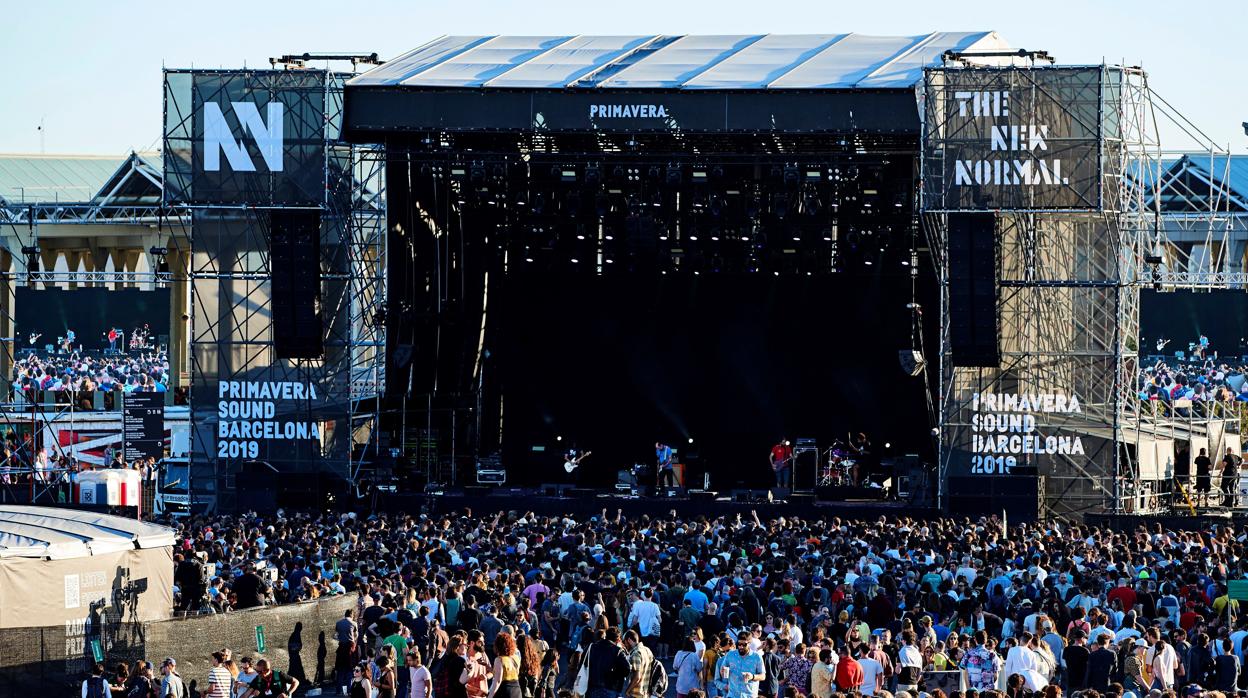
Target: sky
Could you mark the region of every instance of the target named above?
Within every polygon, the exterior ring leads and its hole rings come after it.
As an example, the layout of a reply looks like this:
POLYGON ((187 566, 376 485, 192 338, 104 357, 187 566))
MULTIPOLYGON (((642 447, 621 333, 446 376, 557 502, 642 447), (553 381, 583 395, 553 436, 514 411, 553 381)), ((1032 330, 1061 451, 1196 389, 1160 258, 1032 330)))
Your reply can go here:
MULTIPOLYGON (((1121 62, 1146 68, 1153 90, 1217 143, 1235 153, 1248 153, 1248 139, 1240 123, 1248 120, 1248 61, 1242 51, 1248 14, 1242 2, 1222 1, 1186 3, 1126 0, 956 2, 951 0, 767 1, 606 0, 503 2, 363 2, 304 0, 300 2, 192 2, 12 0, 0 19, 0 152, 114 154, 159 147, 162 114, 161 67, 268 67, 268 57, 288 53, 343 51, 375 52, 388 59, 442 34, 667 34, 858 33, 912 36, 937 31, 997 30, 1013 47, 1047 50, 1063 64, 1121 62)), ((1194 143, 1162 120, 1162 146, 1167 149, 1190 149, 1194 143)))

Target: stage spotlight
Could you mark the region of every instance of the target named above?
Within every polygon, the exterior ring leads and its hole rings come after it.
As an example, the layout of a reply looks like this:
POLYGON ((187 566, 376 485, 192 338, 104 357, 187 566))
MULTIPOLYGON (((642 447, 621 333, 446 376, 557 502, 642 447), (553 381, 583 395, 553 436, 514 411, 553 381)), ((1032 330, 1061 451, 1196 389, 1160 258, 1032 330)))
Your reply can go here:
POLYGON ((694 439, 691 437, 687 440, 689 444, 690 444, 694 443, 694 439))
POLYGON ((561 435, 557 435, 559 436, 556 436, 556 441, 560 441, 561 442, 563 440, 561 435))
POLYGON ((535 260, 531 257, 525 257, 525 259, 524 261, 528 263, 531 263, 535 260))

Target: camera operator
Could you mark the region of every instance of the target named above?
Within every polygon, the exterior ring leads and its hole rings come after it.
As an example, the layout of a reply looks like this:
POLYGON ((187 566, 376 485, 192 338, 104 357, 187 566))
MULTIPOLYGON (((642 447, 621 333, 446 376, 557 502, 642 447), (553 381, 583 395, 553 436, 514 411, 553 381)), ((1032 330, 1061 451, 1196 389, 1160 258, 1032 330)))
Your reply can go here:
POLYGON ((232 586, 237 598, 236 608, 241 609, 263 606, 272 592, 272 586, 258 573, 254 563, 247 563, 244 572, 232 586))
POLYGON ((196 611, 203 607, 206 602, 207 589, 205 569, 199 557, 193 554, 185 558, 180 553, 174 557, 177 564, 175 570, 175 581, 181 592, 180 602, 177 610, 186 613, 196 611))

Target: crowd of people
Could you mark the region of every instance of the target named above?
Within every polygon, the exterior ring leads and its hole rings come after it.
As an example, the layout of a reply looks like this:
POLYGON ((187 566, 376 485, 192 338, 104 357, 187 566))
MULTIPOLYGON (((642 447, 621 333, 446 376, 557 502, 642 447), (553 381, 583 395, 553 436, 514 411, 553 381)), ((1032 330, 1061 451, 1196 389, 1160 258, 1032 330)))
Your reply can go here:
POLYGON ((40 391, 84 395, 83 409, 93 409, 89 394, 99 390, 109 394, 120 392, 164 392, 169 390, 170 363, 166 352, 129 355, 96 356, 74 353, 41 356, 29 354, 18 359, 14 363, 11 387, 15 394, 22 394, 28 401, 36 402, 40 391))
MULTIPOLYGON (((182 523, 175 579, 182 609, 221 611, 347 594, 356 601, 335 628, 331 678, 351 696, 421 698, 649 698, 674 692, 677 698, 832 698, 863 695, 887 698, 1056 698, 1066 692, 1092 698, 1222 697, 1242 694, 1248 683, 1243 667, 1248 621, 1228 592, 1228 581, 1248 576, 1248 527, 1225 526, 1197 532, 1169 531, 1156 526, 1123 533, 1077 524, 1002 525, 997 519, 816 519, 730 515, 717 518, 629 517, 604 511, 588 520, 517 512, 487 516, 312 514, 195 518, 182 523)), ((242 671, 229 667, 235 697, 242 671)))
POLYGON ((1248 382, 1242 367, 1233 367, 1225 363, 1217 363, 1212 359, 1207 359, 1202 362, 1172 366, 1161 360, 1141 369, 1139 395, 1141 399, 1172 404, 1179 400, 1190 400, 1194 409, 1208 408, 1213 405, 1229 405, 1236 402, 1248 402, 1248 382))

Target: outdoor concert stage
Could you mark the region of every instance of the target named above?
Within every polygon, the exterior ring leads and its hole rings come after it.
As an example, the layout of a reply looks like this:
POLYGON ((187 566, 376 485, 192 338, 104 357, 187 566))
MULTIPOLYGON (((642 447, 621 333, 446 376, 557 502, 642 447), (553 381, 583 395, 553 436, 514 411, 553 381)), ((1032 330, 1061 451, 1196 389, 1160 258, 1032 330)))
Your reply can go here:
POLYGON ((386 428, 412 464, 438 482, 468 482, 480 467, 506 469, 508 482, 528 487, 562 478, 566 451, 591 451, 577 484, 610 488, 621 468, 653 463, 656 440, 672 445, 690 486, 710 480, 710 489, 760 488, 771 483, 768 450, 781 439, 813 441, 821 453, 863 431, 876 443, 876 459, 911 454, 934 461, 931 402, 924 380, 898 364, 898 354, 937 347, 938 284, 914 205, 921 139, 913 87, 943 51, 997 47, 999 39, 991 33, 937 33, 926 37, 802 36, 698 37, 444 37, 346 83, 343 137, 354 142, 385 144, 389 225, 386 428))

